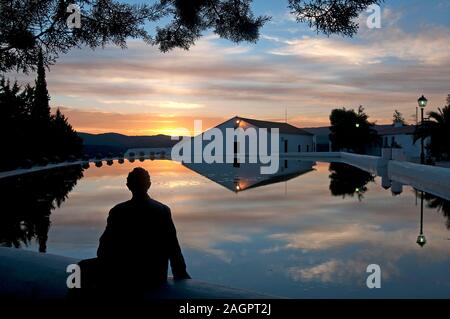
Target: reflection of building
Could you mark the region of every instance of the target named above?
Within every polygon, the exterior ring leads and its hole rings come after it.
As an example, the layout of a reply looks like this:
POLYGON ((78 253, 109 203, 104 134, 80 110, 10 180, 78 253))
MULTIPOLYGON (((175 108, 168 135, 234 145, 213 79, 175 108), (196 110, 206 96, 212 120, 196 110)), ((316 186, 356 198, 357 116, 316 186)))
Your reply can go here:
POLYGON ((261 164, 243 163, 238 167, 234 167, 233 163, 213 164, 194 163, 188 164, 183 164, 188 168, 218 184, 219 184, 236 193, 249 189, 290 180, 291 179, 309 172, 313 170, 314 162, 308 161, 290 160, 286 159, 280 161, 279 169, 277 173, 273 174, 261 174, 260 171, 261 164))

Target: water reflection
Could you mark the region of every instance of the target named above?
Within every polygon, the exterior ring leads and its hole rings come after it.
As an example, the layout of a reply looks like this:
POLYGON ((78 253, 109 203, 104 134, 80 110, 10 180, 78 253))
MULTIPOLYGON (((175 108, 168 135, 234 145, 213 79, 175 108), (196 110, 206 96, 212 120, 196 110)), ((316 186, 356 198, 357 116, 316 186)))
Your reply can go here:
POLYGON ((316 162, 285 159, 280 160, 278 173, 272 174, 261 174, 261 167, 264 165, 257 163, 241 163, 238 167, 232 163, 216 163, 212 164, 196 163, 183 163, 184 166, 218 184, 223 186, 229 190, 238 193, 250 189, 287 181, 312 171, 316 162))
POLYGON ((6 178, 0 179, 0 192, 2 195, 2 205, 0 217, 0 245, 8 247, 14 247, 18 248, 22 245, 28 245, 34 238, 38 241, 39 252, 46 252, 47 246, 48 232, 51 224, 50 219, 51 212, 62 204, 67 198, 69 192, 73 189, 77 182, 83 175, 81 166, 78 166, 61 169, 56 169, 43 173, 37 173, 29 174, 16 178, 6 178))
POLYGON ((330 184, 329 188, 333 196, 342 196, 344 199, 347 195, 352 197, 356 195, 359 201, 361 201, 368 189, 367 184, 374 181, 374 177, 371 173, 364 171, 360 169, 344 163, 330 163, 329 170, 331 173, 329 176, 330 180, 330 184))
POLYGON ((416 241, 419 246, 423 248, 426 243, 426 238, 423 231, 423 225, 424 221, 423 216, 424 210, 423 212, 424 200, 424 193, 422 190, 420 193, 420 203, 421 201, 420 208, 420 232, 416 241))
MULTIPOLYGON (((282 170, 273 176, 260 176, 258 166, 237 168, 226 166, 209 170, 203 165, 184 166, 175 162, 158 160, 141 162, 136 159, 135 163, 128 162, 118 165, 115 160, 112 166, 92 167, 86 171, 63 205, 46 211, 52 222, 47 241, 48 252, 84 259, 95 256, 99 238, 104 229, 107 213, 114 203, 130 199, 125 184, 126 174, 135 167, 141 166, 150 171, 153 183, 151 196, 171 206, 181 245, 185 251, 185 258, 193 278, 289 297, 431 297, 450 297, 450 282, 447 278, 450 261, 448 230, 449 202, 425 193, 422 224, 427 243, 423 250, 416 244, 420 223, 420 206, 415 206, 415 194, 409 190, 395 197, 378 185, 391 187, 396 182, 342 164, 289 161, 286 166, 281 162, 282 170), (365 286, 366 266, 372 263, 378 263, 383 269, 383 288, 378 292, 369 291, 365 286)), ((13 195, 12 181, 1 189, 8 202, 8 218, 16 218, 13 213, 24 215, 12 204, 29 196, 28 214, 37 209, 34 191, 42 192, 46 185, 39 181, 36 188, 30 179, 30 185, 13 195)), ((7 230, 11 232, 26 218, 19 217, 6 228, 3 215, 0 224, 2 244, 7 230)), ((23 243, 23 233, 15 231, 17 235, 9 235, 9 246, 18 246, 14 242, 23 243)), ((45 227, 40 227, 39 232, 42 243, 47 240, 45 227)), ((59 185, 56 180, 48 185, 59 185)), ((34 250, 33 242, 28 247, 34 250)))
POLYGON ((441 198, 431 194, 426 193, 425 192, 423 196, 427 203, 427 206, 432 209, 435 209, 440 213, 446 218, 446 226, 449 231, 450 229, 450 201, 441 198))

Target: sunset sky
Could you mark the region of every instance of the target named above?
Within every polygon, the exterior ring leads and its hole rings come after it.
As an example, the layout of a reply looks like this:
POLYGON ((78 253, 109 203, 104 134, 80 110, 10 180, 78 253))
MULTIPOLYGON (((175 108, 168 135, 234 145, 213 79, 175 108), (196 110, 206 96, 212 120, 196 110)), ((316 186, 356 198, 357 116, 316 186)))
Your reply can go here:
POLYGON ((361 15, 362 27, 355 39, 318 35, 305 24, 298 24, 289 13, 286 0, 254 0, 254 13, 271 15, 272 19, 262 30, 261 39, 257 44, 245 43, 238 45, 220 39, 212 34, 207 34, 189 51, 177 50, 164 54, 140 41, 131 41, 127 50, 111 47, 94 51, 88 49, 74 50, 60 58, 47 75, 52 107, 61 107, 77 130, 91 133, 114 132, 132 135, 173 134, 180 127, 192 128, 194 119, 202 119, 206 128, 235 115, 271 120, 284 120, 286 108, 290 123, 303 127, 327 125, 330 110, 337 107, 355 108, 364 105, 372 120, 382 123, 390 123, 394 109, 399 109, 410 122, 420 94, 428 96, 430 110, 443 106, 450 89, 450 0, 387 0, 382 9, 382 29, 368 29, 365 24, 368 14, 361 15))

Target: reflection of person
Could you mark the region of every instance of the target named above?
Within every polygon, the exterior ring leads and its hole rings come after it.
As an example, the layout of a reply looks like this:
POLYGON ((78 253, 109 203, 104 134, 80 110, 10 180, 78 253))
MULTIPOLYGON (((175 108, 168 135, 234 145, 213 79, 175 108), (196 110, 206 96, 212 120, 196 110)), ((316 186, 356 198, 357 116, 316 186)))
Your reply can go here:
POLYGON ((144 168, 136 168, 128 174, 127 187, 132 193, 132 199, 117 205, 110 210, 106 228, 100 239, 100 244, 97 252, 99 264, 103 268, 107 268, 109 274, 114 271, 112 278, 108 276, 114 286, 114 280, 124 280, 124 283, 135 285, 153 286, 161 284, 167 280, 168 262, 170 262, 174 279, 187 279, 191 277, 187 274, 185 262, 178 241, 174 224, 171 217, 171 212, 169 207, 151 198, 147 193, 151 185, 149 173, 144 168))

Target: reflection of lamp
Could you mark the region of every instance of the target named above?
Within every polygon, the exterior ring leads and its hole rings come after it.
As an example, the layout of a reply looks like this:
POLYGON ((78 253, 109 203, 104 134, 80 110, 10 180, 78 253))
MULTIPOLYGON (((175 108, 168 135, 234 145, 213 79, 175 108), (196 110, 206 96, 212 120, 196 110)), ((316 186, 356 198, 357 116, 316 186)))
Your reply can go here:
POLYGON ((237 192, 241 191, 240 181, 238 177, 237 176, 234 180, 234 184, 235 192, 237 192))
MULTIPOLYGON (((427 105, 428 101, 423 95, 418 99, 418 103, 421 110, 421 126, 423 129, 424 115, 424 109, 427 105)), ((420 154, 421 160, 421 164, 423 164, 425 163, 424 144, 424 139, 422 135, 421 142, 421 156, 420 154)))
POLYGON ((421 247, 422 247, 427 243, 425 235, 423 233, 423 190, 421 193, 421 210, 420 227, 420 234, 418 235, 416 243, 421 247))
POLYGON ((417 239, 417 244, 422 247, 426 244, 426 239, 424 235, 422 234, 420 234, 417 239))
POLYGON ((361 124, 357 123, 355 124, 356 128, 359 128, 361 126, 359 125, 361 124))

